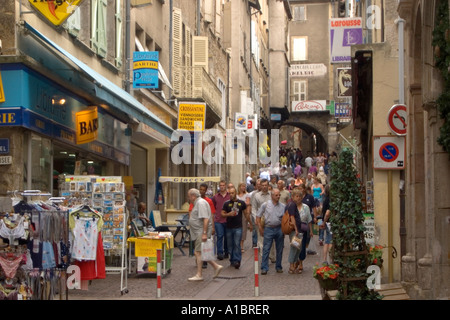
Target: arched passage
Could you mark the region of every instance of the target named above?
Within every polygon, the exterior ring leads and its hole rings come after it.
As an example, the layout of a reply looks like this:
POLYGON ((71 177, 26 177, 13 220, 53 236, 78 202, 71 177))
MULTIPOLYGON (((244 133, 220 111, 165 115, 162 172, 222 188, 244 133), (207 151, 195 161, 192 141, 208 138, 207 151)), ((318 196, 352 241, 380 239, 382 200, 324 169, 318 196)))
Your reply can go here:
POLYGON ((309 113, 291 113, 290 117, 282 124, 280 128, 283 134, 282 138, 288 141, 287 146, 300 147, 304 154, 311 152, 311 154, 321 152, 326 153, 328 150, 328 135, 329 131, 328 127, 328 123, 332 117, 328 112, 313 112, 309 113), (300 141, 296 140, 296 127, 302 130, 302 137, 300 141), (295 144, 299 142, 299 145, 295 144))

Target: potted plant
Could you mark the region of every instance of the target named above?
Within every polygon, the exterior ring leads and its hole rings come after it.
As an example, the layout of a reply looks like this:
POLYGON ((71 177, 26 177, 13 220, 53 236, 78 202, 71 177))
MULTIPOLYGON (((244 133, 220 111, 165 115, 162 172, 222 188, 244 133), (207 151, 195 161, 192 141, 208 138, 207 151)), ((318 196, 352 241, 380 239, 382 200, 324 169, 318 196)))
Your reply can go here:
POLYGON ((335 264, 323 264, 320 268, 318 264, 313 268, 313 277, 317 279, 321 287, 326 290, 336 290, 338 287, 339 265, 335 264))
POLYGON ((383 251, 384 247, 380 245, 376 245, 374 246, 369 248, 369 261, 372 265, 376 265, 380 267, 381 268, 383 264, 382 253, 383 255, 382 249, 383 251))

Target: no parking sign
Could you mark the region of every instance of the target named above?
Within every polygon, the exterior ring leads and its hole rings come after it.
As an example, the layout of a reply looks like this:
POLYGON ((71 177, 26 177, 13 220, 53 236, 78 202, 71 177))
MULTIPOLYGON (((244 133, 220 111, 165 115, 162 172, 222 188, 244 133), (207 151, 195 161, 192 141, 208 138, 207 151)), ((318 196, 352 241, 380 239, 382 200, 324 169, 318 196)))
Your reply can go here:
POLYGON ((405 168, 405 137, 401 136, 373 136, 373 169, 398 169, 400 170, 405 168))

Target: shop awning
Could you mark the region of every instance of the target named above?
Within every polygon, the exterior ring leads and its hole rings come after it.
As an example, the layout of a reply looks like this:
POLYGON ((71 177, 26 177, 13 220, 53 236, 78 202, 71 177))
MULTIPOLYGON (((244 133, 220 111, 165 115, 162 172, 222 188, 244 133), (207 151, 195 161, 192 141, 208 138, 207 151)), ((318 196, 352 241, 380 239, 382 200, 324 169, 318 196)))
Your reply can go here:
MULTIPOLYGON (((25 21, 23 25, 27 31, 31 31, 29 34, 34 35, 36 39, 45 44, 44 48, 49 46, 55 54, 60 54, 78 67, 78 71, 85 77, 89 79, 90 84, 93 84, 94 93, 97 98, 105 102, 109 107, 117 109, 140 122, 144 123, 152 128, 168 137, 171 137, 173 129, 162 121, 154 114, 144 106, 130 94, 76 58, 52 41, 31 26, 25 21)), ((43 52, 42 48, 37 49, 36 46, 28 41, 19 41, 19 49, 39 62, 48 58, 48 53, 43 52)), ((56 68, 50 69, 59 76, 73 83, 72 73, 56 68)), ((27 39, 27 32, 24 32, 21 36, 22 40, 27 39)), ((84 83, 77 83, 81 87, 84 83)))

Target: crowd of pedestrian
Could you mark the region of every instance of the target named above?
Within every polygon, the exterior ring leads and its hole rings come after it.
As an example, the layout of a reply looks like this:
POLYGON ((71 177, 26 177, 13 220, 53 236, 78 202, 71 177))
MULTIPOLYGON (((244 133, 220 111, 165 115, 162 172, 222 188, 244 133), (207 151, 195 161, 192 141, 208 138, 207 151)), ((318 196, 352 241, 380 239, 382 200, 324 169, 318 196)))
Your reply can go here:
MULTIPOLYGON (((280 161, 275 167, 267 166, 260 169, 258 174, 247 172, 244 178, 237 186, 224 180, 220 181, 217 192, 210 198, 205 196, 208 185, 202 184, 199 189, 189 189, 191 238, 195 241, 195 253, 197 265, 197 274, 188 280, 194 281, 203 280, 202 269, 207 268, 206 262, 201 262, 201 243, 211 236, 215 237, 217 260, 229 259, 230 266, 240 269, 242 256, 245 251, 243 244, 247 237, 247 231, 251 232, 253 247, 259 247, 262 255, 261 266, 261 275, 269 273, 269 261, 275 264, 275 272, 283 273, 282 257, 284 246, 284 234, 281 227, 282 217, 287 211, 293 231, 288 235, 291 242, 294 237, 302 240, 300 247, 290 246, 288 259, 290 275, 302 273, 304 261, 308 254, 318 254, 314 248, 309 249, 314 233, 314 225, 318 225, 319 245, 323 246, 322 255, 324 263, 329 261, 328 255, 332 245, 332 235, 330 226, 329 189, 329 162, 336 160, 336 153, 328 154, 320 153, 312 157, 309 153, 304 160, 301 149, 285 148, 280 147, 280 161)), ((214 278, 218 276, 223 266, 213 261, 208 261, 215 270, 214 278)))

